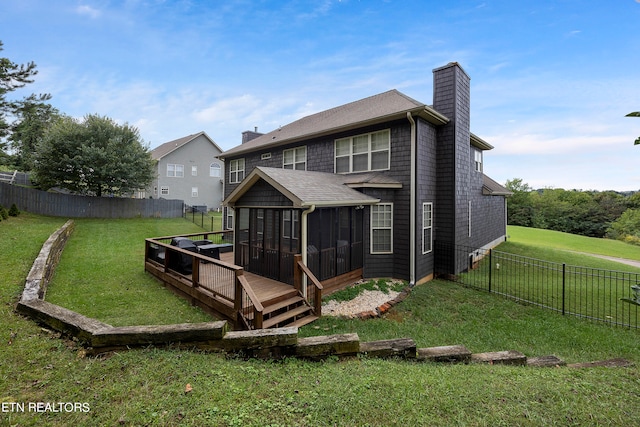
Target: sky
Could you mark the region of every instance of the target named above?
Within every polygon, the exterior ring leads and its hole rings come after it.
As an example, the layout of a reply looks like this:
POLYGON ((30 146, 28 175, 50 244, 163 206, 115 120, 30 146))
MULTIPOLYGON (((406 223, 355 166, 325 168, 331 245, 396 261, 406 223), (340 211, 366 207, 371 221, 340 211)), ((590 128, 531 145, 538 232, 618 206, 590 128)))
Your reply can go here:
POLYGON ((640 118, 624 116, 640 109, 640 0, 559 0, 551 1, 477 0, 327 0, 307 1, 285 0, 1 0, 0 5, 0 39, 5 46, 0 55, 18 63, 34 62, 39 72, 33 83, 9 96, 17 99, 32 93, 51 93, 51 104, 61 112, 77 118, 94 113, 137 127, 148 148, 204 130, 224 151, 240 144, 243 130, 267 132, 305 116, 395 88, 426 105, 433 102, 433 69, 457 61, 471 78, 471 131, 495 147, 484 155, 484 173, 501 183, 518 178, 533 188, 640 191, 640 147, 632 144, 640 134, 640 118))

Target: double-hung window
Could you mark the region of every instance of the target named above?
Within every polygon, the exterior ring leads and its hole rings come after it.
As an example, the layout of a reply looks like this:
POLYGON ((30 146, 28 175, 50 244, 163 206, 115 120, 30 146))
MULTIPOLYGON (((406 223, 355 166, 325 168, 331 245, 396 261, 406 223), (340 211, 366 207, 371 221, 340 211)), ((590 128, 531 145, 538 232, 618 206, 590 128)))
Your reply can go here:
POLYGON ((184 165, 180 164, 167 164, 167 177, 184 177, 184 165))
POLYGON ((422 253, 425 254, 432 251, 433 213, 433 203, 429 202, 430 203, 423 203, 423 211, 422 234, 422 253))
POLYGON ((390 132, 387 128, 387 130, 339 139, 335 141, 335 173, 344 173, 368 171, 385 170, 390 169, 390 132))
POLYGON ((483 162, 483 158, 482 151, 477 149, 474 149, 474 165, 475 171, 480 172, 482 172, 483 168, 482 166, 483 162))
POLYGON ((306 147, 297 147, 299 148, 288 149, 283 151, 283 168, 285 169, 306 170, 306 147))
POLYGON ((219 164, 215 163, 211 163, 210 168, 210 177, 221 177, 221 167, 219 164))
POLYGON ((382 253, 392 253, 393 239, 393 203, 382 203, 380 204, 371 206, 371 254, 382 253))
POLYGON ((237 183, 241 182, 244 178, 245 172, 245 158, 239 159, 231 160, 229 166, 229 183, 237 183))

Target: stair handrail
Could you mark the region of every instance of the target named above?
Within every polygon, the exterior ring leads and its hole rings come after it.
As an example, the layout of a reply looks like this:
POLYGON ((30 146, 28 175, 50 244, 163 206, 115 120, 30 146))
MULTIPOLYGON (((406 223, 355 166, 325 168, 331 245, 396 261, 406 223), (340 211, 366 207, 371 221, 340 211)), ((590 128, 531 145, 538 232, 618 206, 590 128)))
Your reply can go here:
POLYGON ((302 261, 302 257, 299 253, 294 256, 294 262, 297 267, 294 272, 294 281, 296 289, 303 294, 306 300, 307 298, 306 294, 301 292, 302 282, 302 275, 303 273, 314 286, 314 302, 313 306, 315 314, 319 317, 321 316, 322 296, 323 286, 320 282, 307 266, 302 261))
POLYGON ((234 309, 240 318, 245 324, 249 325, 253 324, 253 329, 262 329, 263 325, 263 314, 264 308, 245 276, 243 268, 236 271, 236 287, 235 294, 234 309), (253 306, 253 315, 254 313, 253 321, 250 321, 244 314, 243 310, 244 294, 246 294, 253 306))

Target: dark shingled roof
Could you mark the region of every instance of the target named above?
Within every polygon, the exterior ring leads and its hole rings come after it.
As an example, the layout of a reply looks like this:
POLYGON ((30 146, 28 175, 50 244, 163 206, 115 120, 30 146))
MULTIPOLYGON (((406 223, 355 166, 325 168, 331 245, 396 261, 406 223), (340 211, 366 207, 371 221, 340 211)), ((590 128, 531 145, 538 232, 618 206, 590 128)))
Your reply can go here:
POLYGON ((388 120, 405 118, 408 112, 418 115, 435 124, 445 124, 450 120, 436 111, 431 107, 417 101, 394 89, 383 93, 304 117, 287 125, 237 146, 220 154, 221 158, 233 156, 259 149, 265 149, 271 147, 345 130, 361 127, 370 124, 380 123, 388 120))
POLYGON ((483 185, 482 190, 484 195, 505 196, 509 196, 513 194, 512 192, 508 190, 508 189, 489 177, 483 174, 483 185))
MULTIPOLYGON (((294 206, 300 208, 312 206, 348 206, 367 205, 379 203, 379 199, 366 195, 352 188, 350 184, 369 180, 373 177, 361 175, 365 180, 358 180, 353 176, 319 172, 263 167, 256 167, 228 197, 225 202, 233 206, 237 200, 259 180, 262 179, 271 185, 293 202, 294 206)), ((388 178, 377 178, 377 184, 400 185, 400 183, 388 178)), ((371 183, 373 187, 376 183, 371 183)))

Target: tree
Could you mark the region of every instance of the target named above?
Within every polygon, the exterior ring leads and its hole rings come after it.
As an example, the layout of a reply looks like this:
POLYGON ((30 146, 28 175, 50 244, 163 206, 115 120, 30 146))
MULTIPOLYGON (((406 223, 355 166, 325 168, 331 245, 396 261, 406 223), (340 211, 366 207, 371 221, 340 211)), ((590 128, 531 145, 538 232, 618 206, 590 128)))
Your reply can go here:
MULTIPOLYGON (((22 108, 26 102, 38 102, 43 103, 50 98, 50 95, 32 95, 21 101, 11 101, 7 99, 6 95, 11 92, 33 82, 33 77, 37 74, 36 65, 32 62, 25 64, 17 64, 6 58, 0 58, 0 152, 5 156, 4 150, 8 147, 6 138, 12 133, 14 126, 13 120, 19 115, 18 110, 22 108)), ((3 49, 3 44, 0 40, 0 53, 3 49)))
POLYGON ((33 158, 39 142, 42 138, 45 132, 60 116, 59 111, 44 101, 50 100, 50 95, 32 95, 26 98, 21 103, 14 103, 14 109, 17 119, 11 127, 11 134, 8 139, 15 154, 14 162, 16 167, 23 171, 30 171, 33 167, 33 158))
MULTIPOLYGON (((640 112, 632 112, 628 114, 627 113, 626 117, 640 117, 640 112)), ((640 137, 639 137, 635 140, 634 145, 640 145, 640 137)))
POLYGON ((514 178, 513 180, 507 180, 505 187, 513 193, 507 200, 507 223, 510 225, 515 225, 529 227, 533 226, 533 210, 531 198, 531 193, 532 189, 528 184, 524 183, 522 179, 518 178, 514 178))
POLYGON ((155 177, 155 163, 152 159, 147 147, 143 145, 137 129, 126 124, 119 125, 109 118, 96 115, 88 115, 82 120, 76 120, 67 116, 62 116, 48 129, 38 147, 34 161, 33 180, 42 188, 62 187, 78 194, 100 196, 108 194, 118 196, 127 195, 136 190, 147 187, 155 177))

